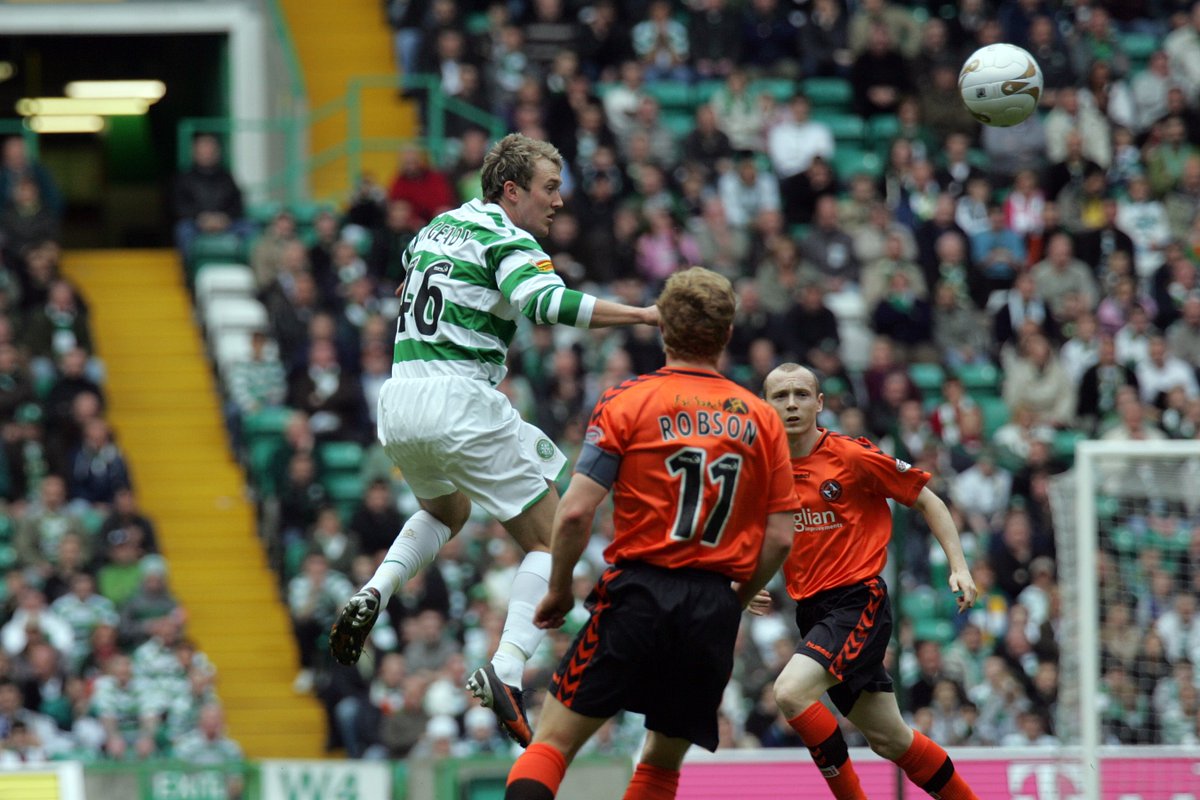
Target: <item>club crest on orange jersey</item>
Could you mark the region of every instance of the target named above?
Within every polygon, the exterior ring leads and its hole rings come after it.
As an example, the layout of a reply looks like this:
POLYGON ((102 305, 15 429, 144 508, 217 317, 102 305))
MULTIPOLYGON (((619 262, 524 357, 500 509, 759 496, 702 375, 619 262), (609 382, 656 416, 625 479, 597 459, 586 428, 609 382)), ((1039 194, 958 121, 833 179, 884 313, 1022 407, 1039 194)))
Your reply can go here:
POLYGON ((896 467, 897 471, 901 473, 907 472, 912 466, 911 464, 901 459, 897 458, 895 459, 896 467))
POLYGON ((837 480, 826 480, 821 485, 819 489, 820 494, 828 501, 832 502, 838 500, 841 496, 843 492, 843 487, 837 480))
POLYGON ((739 398, 727 398, 723 404, 723 410, 730 413, 744 414, 749 413, 749 408, 745 401, 739 398))

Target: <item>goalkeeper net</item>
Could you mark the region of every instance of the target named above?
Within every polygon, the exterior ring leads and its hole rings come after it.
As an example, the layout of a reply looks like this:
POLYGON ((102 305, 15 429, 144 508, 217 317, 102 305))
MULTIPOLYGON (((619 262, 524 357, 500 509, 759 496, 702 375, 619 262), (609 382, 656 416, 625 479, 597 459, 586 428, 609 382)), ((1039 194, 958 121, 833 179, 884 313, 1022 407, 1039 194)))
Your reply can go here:
POLYGON ((1050 491, 1057 547, 1061 614, 1059 632, 1061 658, 1056 729, 1059 740, 1080 755, 1071 771, 1079 780, 1079 797, 1110 797, 1104 785, 1110 770, 1101 767, 1107 759, 1145 759, 1140 772, 1141 797, 1200 797, 1200 773, 1186 775, 1168 768, 1158 758, 1196 756, 1200 742, 1200 701, 1197 690, 1200 634, 1200 441, 1080 442, 1073 470, 1053 480, 1050 491))

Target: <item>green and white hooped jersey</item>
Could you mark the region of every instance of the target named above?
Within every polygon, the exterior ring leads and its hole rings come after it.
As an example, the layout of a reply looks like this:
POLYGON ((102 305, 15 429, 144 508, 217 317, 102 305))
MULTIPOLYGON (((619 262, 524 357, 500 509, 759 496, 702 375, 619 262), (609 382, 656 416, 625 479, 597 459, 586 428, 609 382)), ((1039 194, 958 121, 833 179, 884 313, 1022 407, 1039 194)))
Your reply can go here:
POLYGON ((406 275, 394 351, 393 377, 406 378, 456 375, 498 384, 504 378, 506 352, 515 334, 519 315, 539 324, 559 323, 587 328, 596 298, 567 288, 554 270, 550 259, 529 233, 513 225, 500 205, 474 200, 434 218, 410 243, 403 257, 406 275))

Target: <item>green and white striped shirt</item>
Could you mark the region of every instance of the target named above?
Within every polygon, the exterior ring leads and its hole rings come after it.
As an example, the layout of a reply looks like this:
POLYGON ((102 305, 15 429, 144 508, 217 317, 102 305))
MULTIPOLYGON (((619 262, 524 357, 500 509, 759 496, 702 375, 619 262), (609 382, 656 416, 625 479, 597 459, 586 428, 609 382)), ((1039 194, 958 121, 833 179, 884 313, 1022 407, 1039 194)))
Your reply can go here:
POLYGON ((557 323, 588 328, 596 298, 567 288, 554 270, 550 259, 530 234, 514 225, 500 205, 474 200, 434 218, 410 243, 403 257, 407 276, 398 323, 392 376, 406 378, 458 375, 498 384, 506 374, 505 358, 521 315, 540 325, 557 323))

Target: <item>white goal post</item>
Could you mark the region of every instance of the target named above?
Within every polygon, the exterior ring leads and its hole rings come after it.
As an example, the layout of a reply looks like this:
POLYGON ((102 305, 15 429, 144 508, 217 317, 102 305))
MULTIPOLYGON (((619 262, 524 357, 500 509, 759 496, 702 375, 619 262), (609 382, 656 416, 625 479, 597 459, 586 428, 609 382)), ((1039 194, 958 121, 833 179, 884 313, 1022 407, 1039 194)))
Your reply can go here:
MULTIPOLYGON (((1176 745, 1175 752, 1200 759, 1200 747, 1195 740, 1196 713, 1192 710, 1192 733, 1182 733, 1178 724, 1168 733, 1152 705, 1160 702, 1157 684, 1163 680, 1163 661, 1187 668, 1188 655, 1171 659, 1136 652, 1132 669, 1111 657, 1112 664, 1102 663, 1102 654, 1114 648, 1101 637, 1105 619, 1121 633, 1120 622, 1134 609, 1126 624, 1138 635, 1158 637, 1156 622, 1173 608, 1154 593, 1163 585, 1170 587, 1169 598, 1195 593, 1195 586, 1172 583, 1188 573, 1185 536, 1190 536, 1200 510, 1200 440, 1164 441, 1082 441, 1076 444, 1074 468, 1051 481, 1050 494, 1056 536, 1062 616, 1059 634, 1061 657, 1057 728, 1060 741, 1079 754, 1080 798, 1108 798, 1100 756, 1119 744, 1123 757, 1141 753, 1151 760, 1167 749, 1153 745, 1176 745)), ((1143 777, 1148 791, 1166 797, 1200 796, 1200 773, 1179 786, 1179 777, 1158 776, 1149 768, 1143 777)))

